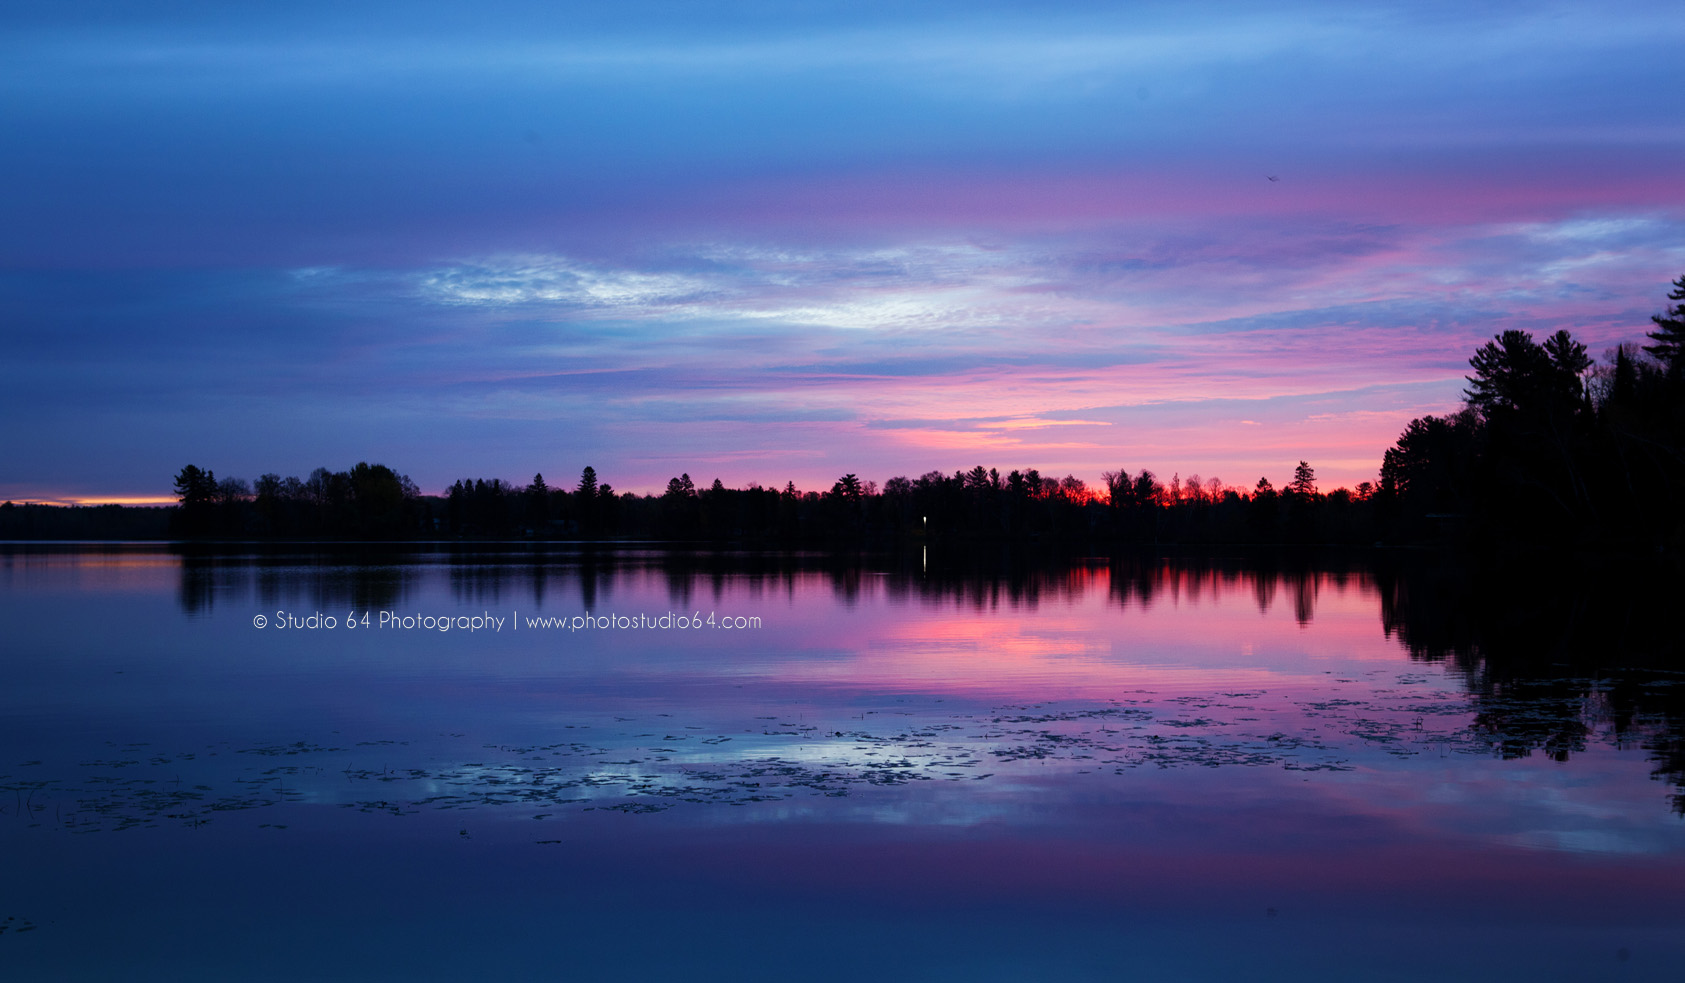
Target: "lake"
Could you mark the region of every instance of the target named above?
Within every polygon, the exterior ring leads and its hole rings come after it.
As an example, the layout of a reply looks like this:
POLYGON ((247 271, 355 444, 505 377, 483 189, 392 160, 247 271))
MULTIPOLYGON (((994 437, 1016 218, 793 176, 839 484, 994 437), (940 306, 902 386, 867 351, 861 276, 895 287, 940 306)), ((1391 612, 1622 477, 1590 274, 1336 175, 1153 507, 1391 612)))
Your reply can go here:
POLYGON ((1685 678, 1672 616, 1606 575, 1535 570, 1536 586, 1358 558, 1130 557, 1014 565, 954 560, 474 547, 194 552, 136 545, 0 547, 0 847, 0 966, 13 979, 758 979, 1161 980, 1672 979, 1685 958, 1685 678))

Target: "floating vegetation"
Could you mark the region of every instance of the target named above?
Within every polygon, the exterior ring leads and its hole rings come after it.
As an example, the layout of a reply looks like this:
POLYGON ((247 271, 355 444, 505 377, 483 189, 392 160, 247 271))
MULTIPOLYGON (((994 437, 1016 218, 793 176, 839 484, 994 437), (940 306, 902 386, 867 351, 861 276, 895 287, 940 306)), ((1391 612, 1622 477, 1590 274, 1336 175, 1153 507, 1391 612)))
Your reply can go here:
MULTIPOLYGON (((0 778, 0 817, 71 833, 116 832, 169 825, 192 828, 278 807, 322 806, 392 817, 457 810, 490 810, 545 823, 585 810, 654 815, 675 808, 743 807, 802 799, 817 811, 828 801, 908 786, 959 783, 972 796, 998 783, 1042 782, 1073 774, 1123 777, 1138 769, 1276 768, 1293 772, 1342 772, 1427 753, 1515 757, 1535 746, 1554 756, 1581 748, 1598 732, 1591 723, 1564 729, 1561 707, 1488 700, 1478 709, 1462 694, 1423 691, 1419 674, 1397 680, 1412 689, 1376 689, 1369 698, 1292 699, 1262 691, 1163 696, 1141 691, 1102 704, 1006 706, 985 712, 957 713, 935 701, 917 708, 859 712, 851 720, 816 723, 775 715, 744 719, 734 728, 616 715, 611 722, 556 724, 568 739, 546 744, 474 744, 462 733, 441 734, 420 746, 392 739, 329 745, 308 740, 136 754, 144 745, 111 745, 111 754, 81 757, 59 774, 39 760, 20 762, 0 778)), ((254 828, 286 831, 291 815, 252 816, 254 828)))

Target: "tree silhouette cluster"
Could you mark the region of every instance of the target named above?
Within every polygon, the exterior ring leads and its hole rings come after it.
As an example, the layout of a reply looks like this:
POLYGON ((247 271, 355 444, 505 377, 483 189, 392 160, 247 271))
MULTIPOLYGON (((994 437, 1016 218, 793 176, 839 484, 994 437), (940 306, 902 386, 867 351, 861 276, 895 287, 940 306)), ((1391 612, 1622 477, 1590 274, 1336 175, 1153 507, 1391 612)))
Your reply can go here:
POLYGON ((1113 543, 1338 541, 1357 542, 1367 533, 1366 500, 1370 489, 1318 494, 1310 465, 1300 462, 1301 481, 1280 495, 1264 480, 1261 492, 1232 488, 1215 479, 1174 476, 1167 485, 1151 472, 1107 472, 1104 487, 1093 488, 1074 476, 1055 478, 1032 469, 1001 471, 979 465, 967 470, 892 477, 880 487, 851 473, 841 476, 828 491, 800 491, 790 482, 781 491, 767 488, 728 489, 716 480, 708 489, 697 489, 688 474, 673 478, 659 500, 622 502, 628 532, 670 539, 704 539, 830 545, 890 545, 906 541, 1095 544, 1113 543))
POLYGON ((943 542, 1128 543, 1364 542, 1371 533, 1371 486, 1320 493, 1310 464, 1300 461, 1291 484, 1278 492, 1266 478, 1248 490, 1191 475, 1163 482, 1149 470, 1106 472, 1102 488, 1068 475, 1059 480, 1031 468, 1003 473, 991 467, 890 478, 883 486, 845 473, 826 491, 763 487, 727 488, 719 479, 699 488, 687 472, 671 479, 661 495, 618 494, 588 466, 572 490, 549 485, 540 473, 525 485, 494 479, 459 479, 442 497, 420 496, 408 478, 382 465, 361 463, 344 473, 318 469, 307 481, 266 474, 250 485, 189 464, 176 477, 175 533, 185 538, 372 539, 448 538, 566 540, 628 539, 849 547, 890 546, 911 540, 943 542))
POLYGON ((185 538, 388 539, 411 538, 425 530, 428 510, 412 480, 383 465, 361 462, 346 471, 334 472, 318 467, 306 480, 267 472, 251 484, 236 478, 215 479, 214 472, 187 464, 174 479, 179 503, 172 531, 185 538))
POLYGON ((1685 424, 1685 276, 1674 282, 1669 310, 1655 317, 1650 346, 1624 344, 1610 350, 1599 365, 1565 329, 1537 343, 1528 332, 1509 329, 1482 346, 1472 358, 1464 409, 1448 416, 1414 419, 1383 459, 1376 507, 1381 533, 1391 540, 1417 540, 1447 534, 1485 544, 1529 543, 1557 545, 1578 543, 1685 544, 1685 424))
POLYGON ((540 472, 525 487, 495 479, 466 479, 455 482, 446 492, 442 514, 434 516, 433 528, 450 536, 495 538, 594 539, 614 535, 620 500, 610 484, 600 482, 594 467, 586 466, 574 491, 548 485, 540 472))

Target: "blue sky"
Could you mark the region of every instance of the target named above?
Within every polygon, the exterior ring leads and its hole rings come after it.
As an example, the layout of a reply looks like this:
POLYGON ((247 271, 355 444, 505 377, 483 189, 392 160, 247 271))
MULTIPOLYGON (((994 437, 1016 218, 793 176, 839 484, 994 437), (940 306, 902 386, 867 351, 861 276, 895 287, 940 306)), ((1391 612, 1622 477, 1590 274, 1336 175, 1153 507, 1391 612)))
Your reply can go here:
POLYGON ((1500 329, 1572 330, 1596 351, 1641 335, 1685 264, 1685 125, 1677 111, 1685 11, 1676 4, 1554 5, 1164 5, 882 4, 12 4, 0 41, 0 325, 8 354, 0 364, 0 496, 68 501, 167 495, 172 474, 189 461, 243 478, 381 460, 435 491, 462 475, 569 482, 588 463, 621 489, 657 489, 673 474, 820 488, 847 470, 872 479, 980 464, 1097 476, 1116 467, 1279 483, 1303 457, 1331 484, 1373 478, 1382 451, 1413 416, 1455 407, 1471 350, 1500 329))

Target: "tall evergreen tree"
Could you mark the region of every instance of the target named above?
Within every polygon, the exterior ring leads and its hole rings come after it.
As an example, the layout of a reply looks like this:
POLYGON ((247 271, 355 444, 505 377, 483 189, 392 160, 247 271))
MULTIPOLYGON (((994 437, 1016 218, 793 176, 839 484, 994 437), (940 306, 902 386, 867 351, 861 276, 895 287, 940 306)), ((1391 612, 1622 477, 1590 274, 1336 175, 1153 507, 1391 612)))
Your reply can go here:
POLYGON ((184 467, 176 476, 174 487, 182 508, 186 510, 193 510, 209 504, 215 499, 217 492, 217 484, 213 472, 200 469, 191 464, 184 467))
POLYGON ((1304 498, 1308 498, 1316 494, 1315 471, 1306 461, 1301 460, 1295 469, 1293 481, 1289 484, 1289 491, 1294 495, 1304 498))
POLYGON ((1548 356, 1555 371, 1554 381, 1558 397, 1566 401, 1583 405, 1586 401, 1584 374, 1593 366, 1584 344, 1574 340, 1566 329, 1558 331, 1545 340, 1542 347, 1548 356))
POLYGON ((1651 319, 1658 328, 1646 334, 1656 344, 1644 347, 1644 351, 1654 356, 1665 365, 1670 376, 1678 377, 1685 374, 1685 274, 1674 281, 1668 299, 1674 302, 1661 314, 1653 315, 1651 319))
POLYGON ((1507 411, 1527 412, 1537 408, 1554 373, 1550 356, 1527 332, 1513 329, 1503 332, 1477 350, 1469 361, 1476 374, 1466 378, 1470 384, 1465 393, 1468 403, 1489 418, 1507 411))
POLYGON ((204 535, 210 532, 214 517, 213 511, 218 492, 217 482, 212 471, 200 469, 191 464, 184 467, 175 478, 175 490, 180 504, 176 525, 179 533, 190 537, 204 535))
POLYGON ((1624 344, 1616 348, 1612 382, 1606 403, 1617 406, 1631 402, 1637 390, 1637 372, 1624 344))

